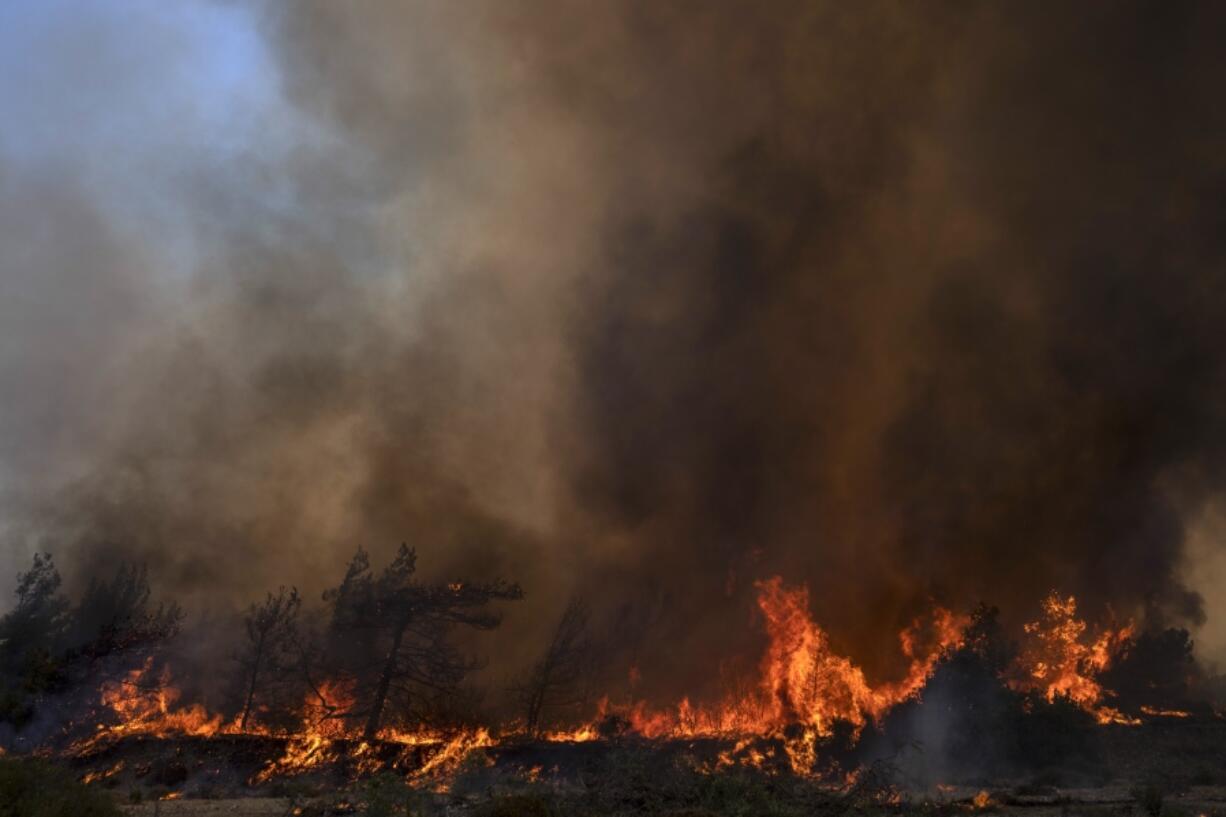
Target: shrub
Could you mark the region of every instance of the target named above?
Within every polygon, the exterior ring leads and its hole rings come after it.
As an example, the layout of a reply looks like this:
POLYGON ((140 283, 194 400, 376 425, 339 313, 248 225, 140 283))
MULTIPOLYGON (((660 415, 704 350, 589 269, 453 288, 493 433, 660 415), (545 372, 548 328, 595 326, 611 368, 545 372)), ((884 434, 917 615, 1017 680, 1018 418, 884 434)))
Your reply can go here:
POLYGON ((1132 793, 1135 800, 1148 817, 1160 817, 1163 811, 1164 791, 1157 785, 1152 783, 1135 788, 1132 793))
POLYGON ((365 796, 367 817, 391 817, 410 814, 410 790, 401 778, 389 772, 384 772, 372 778, 367 782, 365 796))
POLYGON ((0 722, 5 722, 11 724, 18 729, 23 728, 32 718, 34 714, 33 703, 25 693, 16 689, 6 688, 0 691, 0 722))
POLYGON ((494 798, 483 813, 485 817, 554 817, 554 810, 546 798, 537 794, 528 793, 508 795, 494 798))
POLYGON ((119 817, 120 813, 117 807, 107 795, 82 785, 64 771, 45 762, 31 759, 0 758, 0 817, 119 817))
POLYGON ((1094 767, 1099 761, 1096 725, 1093 716, 1067 697, 1058 697, 1048 702, 1040 695, 1031 695, 1025 700, 1024 705, 1016 714, 1016 724, 1019 760, 1025 768, 1035 770, 1057 766, 1074 766, 1083 771, 1094 767))

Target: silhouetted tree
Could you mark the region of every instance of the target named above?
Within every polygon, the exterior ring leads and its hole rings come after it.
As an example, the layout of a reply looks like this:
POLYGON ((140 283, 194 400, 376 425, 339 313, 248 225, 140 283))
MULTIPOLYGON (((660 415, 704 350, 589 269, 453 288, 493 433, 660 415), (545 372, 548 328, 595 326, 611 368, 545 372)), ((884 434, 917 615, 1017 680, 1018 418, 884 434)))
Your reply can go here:
POLYGON ((475 664, 460 653, 446 638, 456 625, 490 630, 498 625, 501 618, 487 609, 492 601, 521 599, 521 588, 507 582, 431 584, 415 581, 416 551, 402 544, 395 558, 377 577, 370 571, 369 558, 360 548, 351 562, 341 585, 325 593, 324 598, 332 607, 332 636, 342 639, 337 652, 349 665, 349 673, 359 684, 360 701, 354 714, 365 718, 363 734, 368 741, 375 738, 383 724, 389 701, 396 696, 407 706, 415 695, 454 689, 475 664))
POLYGON ((963 644, 965 649, 975 656, 986 671, 995 675, 1002 675, 1015 660, 1018 650, 1017 645, 1008 640, 999 621, 999 608, 980 602, 971 613, 971 621, 963 634, 963 644))
POLYGON ((286 684, 296 663, 297 623, 301 602, 297 589, 281 587, 276 594, 269 593, 264 601, 250 606, 244 620, 245 640, 235 659, 238 666, 238 680, 241 697, 240 728, 245 729, 258 705, 286 684))
POLYGON ((153 645, 178 634, 184 614, 177 603, 159 602, 156 607, 151 606, 151 591, 146 566, 121 563, 109 581, 96 578, 91 580, 80 602, 73 612, 70 636, 71 644, 94 660, 116 653, 153 645))
POLYGON ((523 679, 512 688, 522 708, 527 732, 536 735, 546 711, 579 706, 587 700, 591 649, 588 632, 589 612, 585 603, 573 597, 565 609, 555 628, 550 642, 541 656, 523 679))
POLYGON ((5 670, 14 671, 25 665, 32 650, 50 652, 55 650, 61 645, 68 623, 68 602, 59 592, 61 578, 49 554, 35 554, 31 570, 17 575, 16 606, 0 620, 0 650, 5 670))
POLYGON ((1174 628, 1146 632, 1129 640, 1124 644, 1111 665, 1099 676, 1099 681, 1115 695, 1115 704, 1125 711, 1135 713, 1144 705, 1162 709, 1187 707, 1190 696, 1190 689, 1199 679, 1199 669, 1193 654, 1193 643, 1187 630, 1174 628))
POLYGON ((62 654, 64 638, 68 623, 69 602, 59 593, 61 578, 49 554, 35 554, 31 570, 18 574, 16 606, 0 620, 0 719, 21 725, 33 715, 35 695, 58 688, 66 681, 62 654))
POLYGON ((101 661, 142 648, 150 649, 178 632, 183 613, 176 604, 151 605, 147 570, 143 567, 121 564, 110 580, 93 579, 75 607, 60 592, 61 578, 49 554, 37 554, 29 571, 17 575, 17 604, 0 621, 0 718, 19 725, 32 716, 40 693, 59 690, 74 685, 99 683, 108 673, 125 671, 124 661, 101 661))
POLYGON ((1083 772, 1097 767, 1100 762, 1100 735, 1094 715, 1067 696, 1058 695, 1049 701, 1040 693, 1030 692, 1020 695, 1021 705, 1014 714, 1017 749, 1016 765, 1033 771, 1056 769, 1074 759, 1083 772))

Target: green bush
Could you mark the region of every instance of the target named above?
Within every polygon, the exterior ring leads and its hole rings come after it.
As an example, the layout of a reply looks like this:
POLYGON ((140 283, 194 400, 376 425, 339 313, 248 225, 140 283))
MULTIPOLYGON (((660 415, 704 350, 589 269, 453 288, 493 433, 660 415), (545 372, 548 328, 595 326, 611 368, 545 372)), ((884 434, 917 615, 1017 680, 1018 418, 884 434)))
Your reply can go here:
POLYGON ((117 807, 106 793, 90 789, 73 779, 67 772, 43 761, 28 759, 0 758, 0 817, 119 817, 120 813, 117 807))
POLYGON ((410 801, 411 791, 401 778, 392 773, 384 772, 367 781, 365 795, 367 817, 396 817, 410 814, 410 801))

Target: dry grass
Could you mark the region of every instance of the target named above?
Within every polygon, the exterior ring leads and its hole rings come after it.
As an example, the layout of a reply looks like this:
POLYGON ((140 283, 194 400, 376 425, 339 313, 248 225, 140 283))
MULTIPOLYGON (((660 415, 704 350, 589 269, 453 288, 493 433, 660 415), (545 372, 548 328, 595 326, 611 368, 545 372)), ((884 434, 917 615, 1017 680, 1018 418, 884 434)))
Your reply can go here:
POLYGON ((125 814, 134 817, 180 817, 284 817, 291 812, 290 801, 279 798, 242 798, 221 800, 188 800, 151 802, 121 807, 125 814))

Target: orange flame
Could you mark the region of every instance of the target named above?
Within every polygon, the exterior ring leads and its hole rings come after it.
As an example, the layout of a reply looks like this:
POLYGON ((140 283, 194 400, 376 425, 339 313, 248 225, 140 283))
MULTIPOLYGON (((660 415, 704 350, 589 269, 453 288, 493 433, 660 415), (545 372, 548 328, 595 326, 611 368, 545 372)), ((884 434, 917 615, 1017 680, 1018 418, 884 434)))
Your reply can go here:
MULTIPOLYGON (((759 683, 746 694, 728 696, 716 706, 697 705, 684 697, 674 708, 654 709, 639 700, 622 713, 633 731, 647 738, 731 737, 773 736, 781 742, 789 764, 797 773, 810 772, 816 760, 816 739, 831 735, 836 721, 848 721, 856 732, 900 702, 917 695, 943 653, 960 645, 969 618, 935 607, 930 622, 916 621, 899 635, 903 654, 910 659, 908 671, 900 681, 873 686, 859 666, 832 650, 827 633, 811 619, 807 587, 786 587, 779 576, 757 583, 759 608, 765 620, 769 645, 761 661, 759 683), (931 648, 921 656, 918 646, 922 629, 931 633, 931 648), (799 724, 800 730, 785 728, 799 724)), ((761 750, 745 741, 722 755, 720 763, 738 761, 760 766, 767 759, 761 750)))
POLYGON ((76 744, 70 751, 76 754, 82 754, 95 748, 100 744, 130 735, 148 735, 160 737, 173 735, 204 736, 214 735, 224 730, 223 717, 209 714, 200 704, 177 705, 182 693, 170 683, 169 669, 163 668, 160 673, 153 670, 153 658, 148 658, 141 666, 130 671, 120 680, 103 682, 101 689, 101 702, 112 714, 117 723, 99 724, 94 735, 76 744))
MULTIPOLYGON (((652 707, 642 699, 617 708, 602 698, 595 719, 574 729, 544 733, 545 740, 577 742, 599 739, 602 721, 611 713, 625 720, 632 731, 646 738, 722 737, 736 742, 718 756, 716 767, 732 764, 763 766, 783 761, 797 773, 811 773, 817 762, 817 739, 831 735, 837 722, 849 723, 854 734, 881 718, 891 707, 919 695, 941 656, 962 645, 969 618, 938 607, 899 632, 899 647, 909 664, 901 679, 872 684, 861 667, 833 649, 827 632, 811 619, 807 587, 787 587, 779 576, 755 583, 768 641, 753 683, 713 704, 696 703, 685 697, 672 707, 652 707)), ((344 757, 357 774, 375 771, 391 761, 412 781, 445 790, 447 776, 495 742, 486 728, 448 731, 384 729, 376 746, 360 740, 358 725, 342 716, 354 707, 354 682, 336 678, 312 690, 301 707, 302 728, 288 737, 282 756, 270 762, 251 779, 253 783, 306 772, 344 757), (400 744, 399 755, 387 744, 400 744)), ((1064 696, 1096 715, 1100 722, 1135 723, 1103 702, 1106 694, 1097 679, 1133 632, 1131 624, 1094 633, 1077 614, 1076 599, 1051 593, 1042 603, 1042 617, 1024 626, 1026 643, 1008 682, 1016 688, 1041 692, 1049 701, 1064 696)), ((166 669, 156 670, 150 659, 120 680, 103 684, 100 699, 116 723, 103 726, 72 750, 80 755, 107 741, 131 735, 200 736, 240 733, 237 720, 228 721, 197 704, 183 705, 166 669)), ((1147 714, 1179 717, 1187 713, 1156 711, 1147 714)), ((246 733, 271 734, 259 726, 246 729, 246 733)))
POLYGON ((1131 622, 1119 628, 1105 628, 1092 639, 1087 640, 1088 627, 1085 621, 1077 617, 1077 602, 1074 596, 1062 597, 1053 591, 1041 603, 1042 619, 1023 625, 1027 639, 1019 659, 1019 672, 1012 681, 1015 688, 1041 692, 1050 701, 1063 696, 1095 715, 1100 723, 1130 723, 1134 721, 1104 703, 1105 692, 1096 677, 1111 665, 1121 646, 1135 633, 1131 622))

